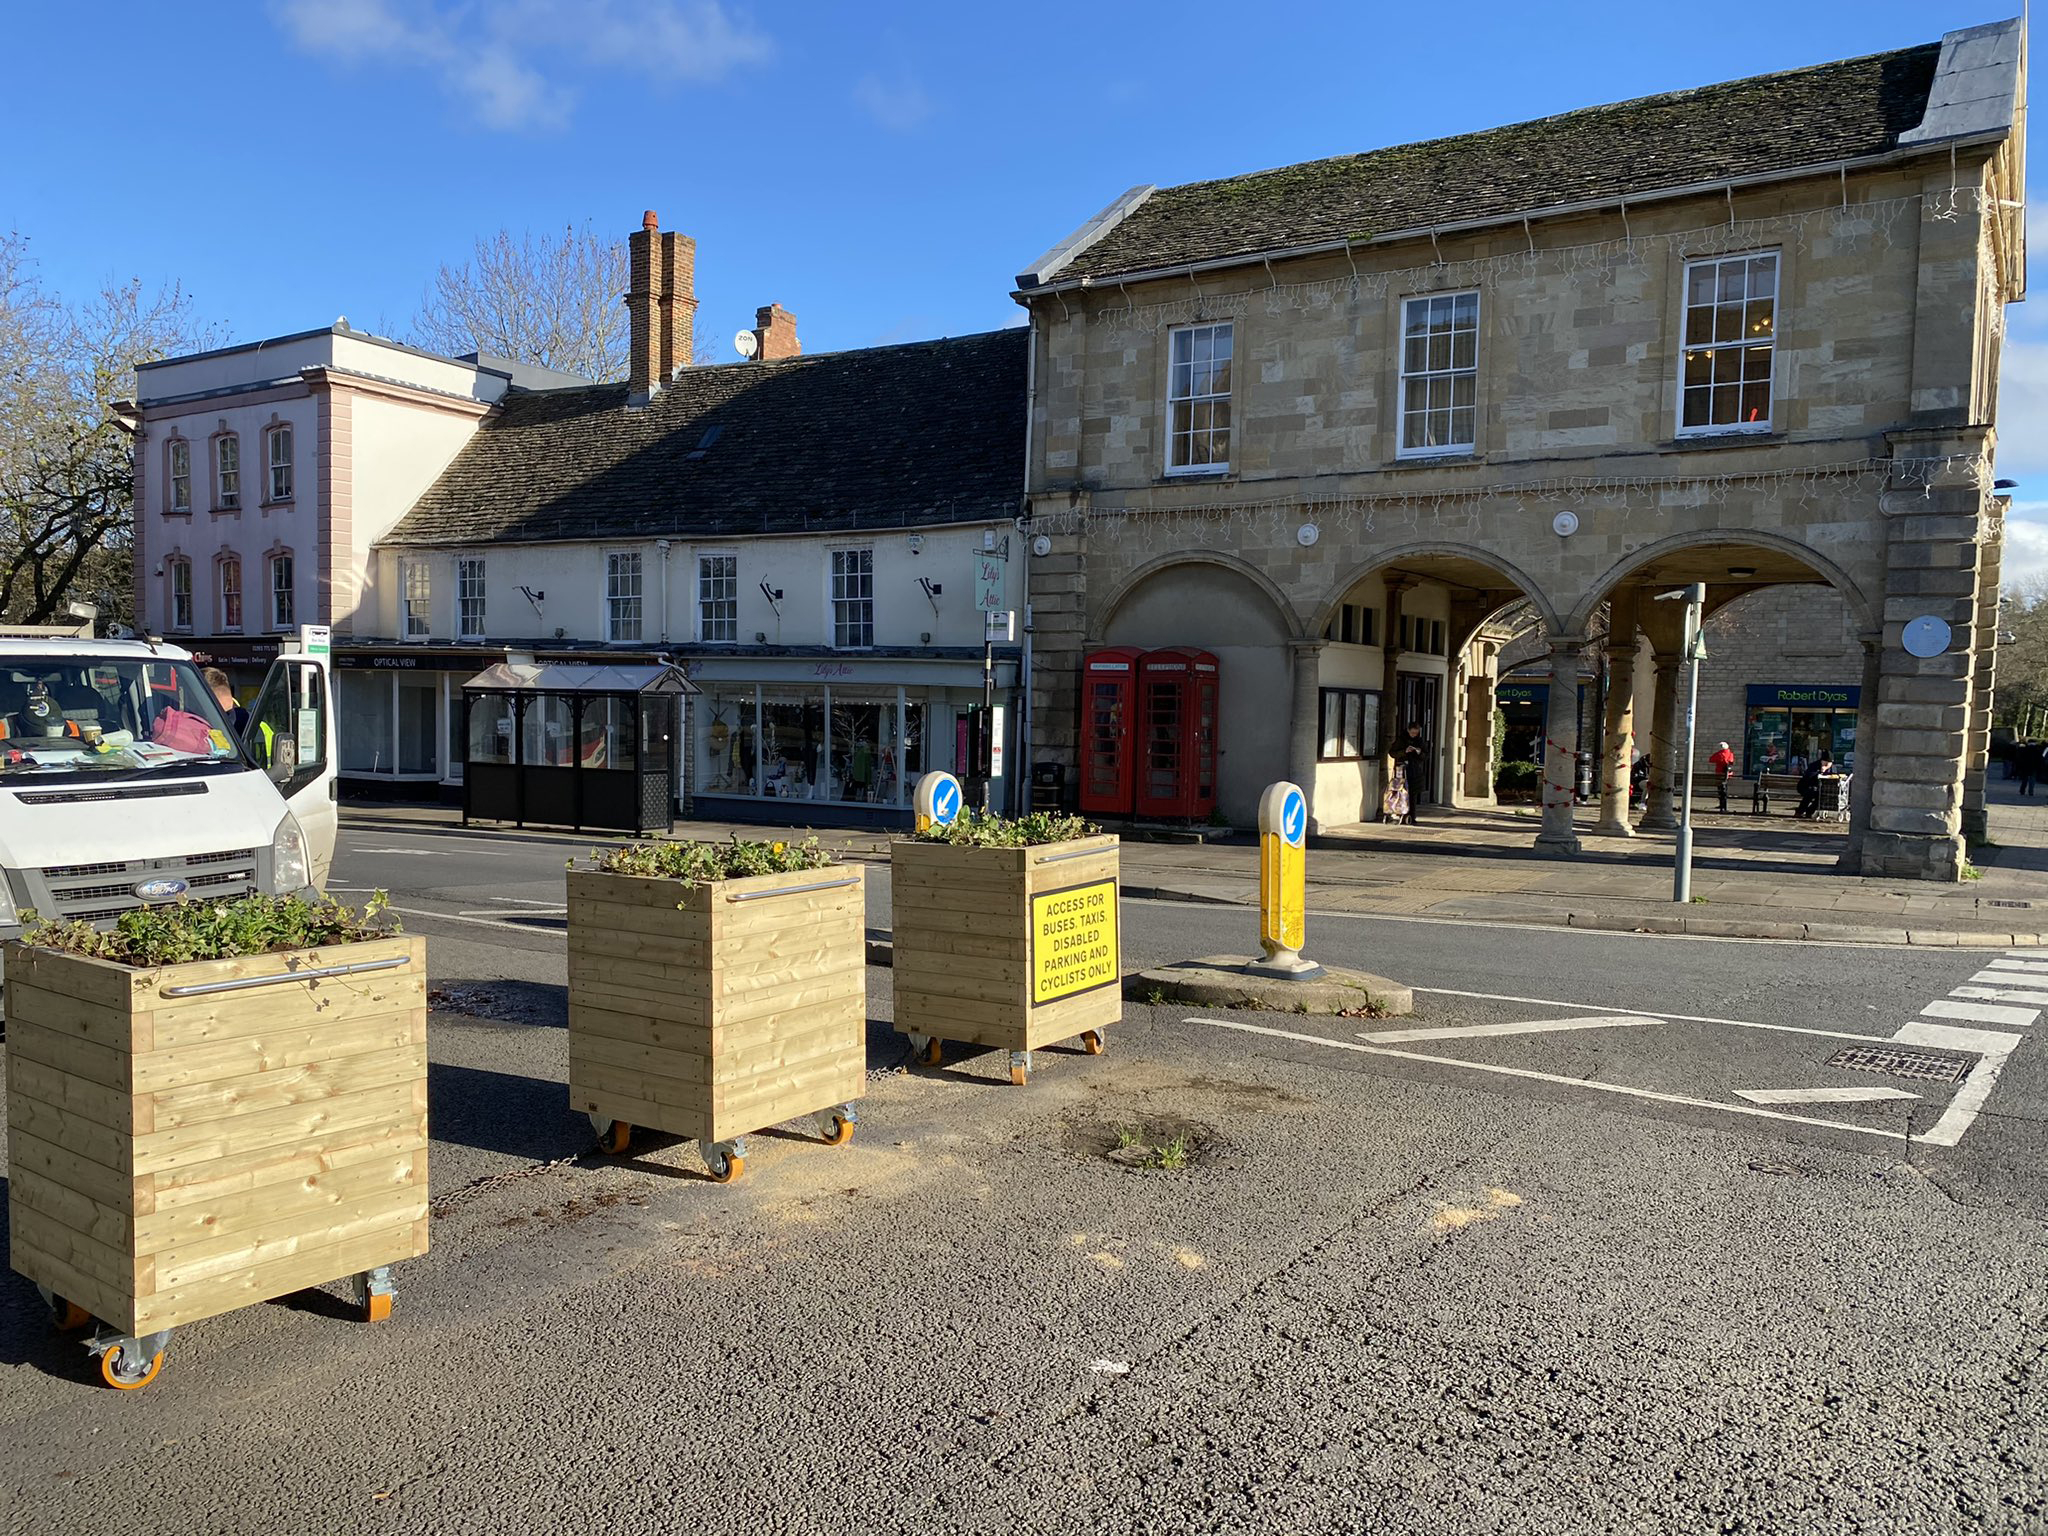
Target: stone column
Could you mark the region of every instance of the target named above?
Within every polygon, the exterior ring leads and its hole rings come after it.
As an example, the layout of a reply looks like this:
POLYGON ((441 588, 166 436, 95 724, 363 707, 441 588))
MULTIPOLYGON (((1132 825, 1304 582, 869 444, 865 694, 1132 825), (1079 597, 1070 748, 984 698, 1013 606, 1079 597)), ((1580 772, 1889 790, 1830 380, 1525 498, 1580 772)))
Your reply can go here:
POLYGON ((1464 787, 1466 801, 1484 804, 1494 804, 1492 773, 1493 718, 1497 708, 1496 679, 1489 662, 1485 669, 1475 673, 1466 684, 1466 749, 1464 787))
POLYGON ((1875 763, 1882 640, 1882 632, 1860 636, 1863 658, 1858 710, 1854 776, 1851 783, 1849 831, 1843 853, 1837 857, 1836 872, 1851 874, 1860 872, 1863 842, 1870 823, 1872 796, 1872 771, 1875 763))
POLYGON ((1577 730, 1577 692, 1580 666, 1579 652, 1586 642, 1584 636, 1551 636, 1548 641, 1550 652, 1550 678, 1546 715, 1542 800, 1543 824, 1534 846, 1539 851, 1572 857, 1582 851, 1573 821, 1577 730))
POLYGON ((1319 658, 1325 642, 1316 640, 1290 642, 1292 666, 1292 692, 1288 762, 1290 780, 1301 788, 1309 806, 1311 827, 1320 831, 1320 825, 1315 816, 1315 779, 1320 745, 1319 658))
POLYGON ((1987 835, 1986 781, 1990 756, 1990 732, 1994 707, 1999 594, 2002 570, 2002 524, 2009 498, 1996 498, 1993 514, 1999 533, 1988 533, 1980 544, 1971 705, 1967 727, 1960 829, 1966 839, 1981 839, 1987 835))
POLYGON ((1682 714, 1680 700, 1683 666, 1683 606, 1675 603, 1642 602, 1638 610, 1639 625, 1651 643, 1655 665, 1654 692, 1649 721, 1649 756, 1651 768, 1646 809, 1638 825, 1641 830, 1675 830, 1678 824, 1673 803, 1682 767, 1679 761, 1682 714))
POLYGON ((1629 781, 1634 738, 1634 682, 1638 594, 1635 588, 1621 588, 1610 599, 1606 657, 1608 681, 1605 716, 1599 817, 1593 830, 1598 835, 1633 836, 1629 812, 1629 781))
POLYGON ((1956 881, 1964 862, 1961 811, 1977 658, 1981 541, 1989 534, 1990 497, 1977 478, 1987 433, 1983 428, 1906 429, 1886 434, 1899 467, 1882 502, 1888 527, 1883 638, 1871 769, 1869 823, 1861 844, 1861 872, 1867 875, 1956 881), (1940 654, 1919 658, 1905 651, 1902 638, 1907 623, 1929 616, 1949 626, 1950 642, 1940 654))

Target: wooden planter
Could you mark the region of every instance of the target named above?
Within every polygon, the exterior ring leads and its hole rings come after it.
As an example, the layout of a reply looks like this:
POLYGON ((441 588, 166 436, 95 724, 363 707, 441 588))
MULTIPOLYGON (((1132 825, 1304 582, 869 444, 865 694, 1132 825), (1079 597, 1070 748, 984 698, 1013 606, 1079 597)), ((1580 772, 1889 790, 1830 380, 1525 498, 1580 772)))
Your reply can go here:
POLYGON ((1026 848, 972 848, 919 840, 899 841, 892 846, 892 927, 896 1026, 928 1064, 938 1065, 942 1041, 949 1039, 1009 1051, 1012 1082, 1027 1082, 1031 1052, 1049 1043, 1078 1036, 1092 1055, 1103 1048, 1102 1031, 1121 1020, 1121 958, 1119 938, 1119 839, 1106 835, 1026 848))
POLYGON ((729 1182, 744 1170, 744 1135, 802 1116, 820 1115, 823 1138, 836 1144, 849 1138, 865 1076, 866 976, 864 871, 856 865, 743 878, 691 887, 670 880, 574 869, 568 875, 569 1069, 571 1106, 591 1117, 609 1151, 624 1152, 634 1125, 698 1140, 714 1178, 729 1182))
POLYGON ((12 1267, 39 1285, 65 1324, 102 1323, 90 1342, 109 1385, 136 1388, 154 1377, 171 1328, 344 1277, 355 1277, 357 1298, 371 1321, 390 1313, 390 1264, 425 1253, 429 1244, 425 940, 394 937, 318 949, 145 969, 10 943, 5 958, 12 1267))

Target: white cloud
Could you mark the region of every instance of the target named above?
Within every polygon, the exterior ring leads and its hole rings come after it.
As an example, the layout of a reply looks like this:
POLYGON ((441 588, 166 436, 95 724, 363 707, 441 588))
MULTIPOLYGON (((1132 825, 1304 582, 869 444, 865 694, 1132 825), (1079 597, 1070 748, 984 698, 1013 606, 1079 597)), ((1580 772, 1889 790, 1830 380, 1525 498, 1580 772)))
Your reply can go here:
POLYGON ((909 133, 927 120, 935 111, 935 104, 921 86, 905 72, 899 71, 888 79, 871 72, 861 77, 854 87, 853 100, 884 128, 897 133, 909 133))
POLYGON ((558 76, 634 74, 666 87, 679 82, 710 83, 773 56, 773 42, 715 0, 505 0, 486 6, 439 0, 272 0, 272 14, 299 50, 350 64, 376 63, 427 70, 485 129, 548 131, 566 127, 577 99, 574 87, 558 76))
POLYGON ((2010 508, 2004 527, 2004 546, 2001 569, 2001 587, 2008 591, 2026 587, 2048 587, 2048 501, 2016 502, 2010 508))

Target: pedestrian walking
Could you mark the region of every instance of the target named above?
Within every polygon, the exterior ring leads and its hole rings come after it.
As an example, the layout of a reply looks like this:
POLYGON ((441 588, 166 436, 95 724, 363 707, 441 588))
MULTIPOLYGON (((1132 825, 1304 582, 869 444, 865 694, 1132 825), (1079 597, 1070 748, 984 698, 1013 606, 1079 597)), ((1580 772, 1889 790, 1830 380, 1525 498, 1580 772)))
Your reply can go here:
POLYGON ((2045 748, 2043 742, 2033 741, 2018 745, 2015 750, 2015 761, 2020 782, 2018 793, 2022 796, 2033 797, 2036 783, 2042 769, 2045 748))
POLYGON ((1728 742, 1722 741, 1715 753, 1711 755, 1709 761, 1715 775, 1718 794, 1718 811, 1724 814, 1730 810, 1728 788, 1736 758, 1728 742))

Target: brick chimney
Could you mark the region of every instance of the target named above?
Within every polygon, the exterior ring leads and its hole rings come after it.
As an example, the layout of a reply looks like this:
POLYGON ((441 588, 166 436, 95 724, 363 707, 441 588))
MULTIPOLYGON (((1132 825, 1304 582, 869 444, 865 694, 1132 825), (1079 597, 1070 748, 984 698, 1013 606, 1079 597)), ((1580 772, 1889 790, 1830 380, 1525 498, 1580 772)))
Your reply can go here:
POLYGON ((655 210, 646 210, 641 229, 629 236, 629 289, 626 295, 630 329, 629 404, 644 404, 692 360, 694 297, 694 241, 685 235, 660 232, 655 210))
POLYGON ((754 333, 757 343, 756 358, 761 361, 773 361, 800 355, 801 349, 796 330, 795 316, 777 303, 757 309, 757 325, 754 333))

